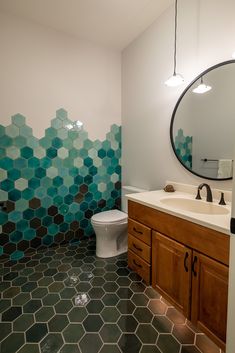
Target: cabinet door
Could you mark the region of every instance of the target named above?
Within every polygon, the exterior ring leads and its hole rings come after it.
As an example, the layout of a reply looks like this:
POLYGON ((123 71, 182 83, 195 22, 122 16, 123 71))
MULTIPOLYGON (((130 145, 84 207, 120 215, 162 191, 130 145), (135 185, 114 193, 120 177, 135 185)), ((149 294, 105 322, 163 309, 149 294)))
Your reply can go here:
POLYGON ((195 324, 218 344, 224 350, 224 343, 226 340, 227 305, 228 291, 228 267, 213 260, 208 257, 194 251, 193 253, 192 280, 192 322, 195 324))
POLYGON ((188 318, 190 318, 190 304, 191 282, 191 267, 192 251, 183 245, 159 233, 153 231, 152 261, 152 284, 155 289, 167 299, 188 318))

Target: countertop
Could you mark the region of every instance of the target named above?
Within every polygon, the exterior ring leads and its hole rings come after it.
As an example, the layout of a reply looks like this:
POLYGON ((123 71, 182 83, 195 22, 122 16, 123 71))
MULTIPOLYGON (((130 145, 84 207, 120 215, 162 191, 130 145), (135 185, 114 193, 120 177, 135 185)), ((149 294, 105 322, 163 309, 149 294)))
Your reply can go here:
MULTIPOLYGON (((201 213, 197 213, 178 209, 175 207, 163 204, 160 199, 171 198, 185 198, 193 200, 195 199, 195 195, 178 191, 171 193, 166 192, 163 190, 158 190, 156 191, 151 191, 126 195, 127 199, 158 210, 192 222, 215 230, 226 234, 230 235, 231 204, 229 203, 225 206, 219 206, 225 208, 229 210, 229 213, 224 215, 213 215, 201 213)), ((218 205, 216 200, 213 204, 218 205)))

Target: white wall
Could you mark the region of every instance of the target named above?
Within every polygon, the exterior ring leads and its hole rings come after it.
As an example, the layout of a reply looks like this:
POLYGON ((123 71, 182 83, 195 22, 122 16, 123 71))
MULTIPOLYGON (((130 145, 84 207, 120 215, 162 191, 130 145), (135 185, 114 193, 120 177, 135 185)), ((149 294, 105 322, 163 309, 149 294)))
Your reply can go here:
POLYGON ((45 27, 14 17, 0 12, 0 123, 4 125, 9 124, 11 115, 19 112, 27 117, 28 124, 33 127, 34 134, 39 137, 43 136, 44 129, 48 127, 51 119, 55 116, 55 111, 62 107, 68 111, 69 117, 73 120, 83 120, 85 130, 87 130, 90 138, 94 139, 98 138, 103 139, 113 123, 120 125, 121 121, 121 56, 119 52, 107 49, 88 42, 81 41, 45 27))
MULTIPOLYGON (((178 50, 178 71, 184 75, 186 83, 179 88, 169 88, 164 85, 164 81, 172 74, 173 66, 172 60, 173 52, 174 11, 173 7, 169 8, 155 23, 127 48, 123 51, 122 76, 122 107, 123 129, 123 179, 124 183, 137 185, 146 188, 155 189, 163 186, 166 179, 171 179, 190 183, 199 184, 202 179, 192 175, 180 165, 173 152, 170 144, 169 129, 172 111, 180 95, 185 88, 196 76, 207 68, 219 62, 231 59, 231 54, 235 49, 234 39, 235 29, 233 14, 235 10, 235 2, 231 0, 220 1, 208 0, 199 1, 191 0, 180 0, 179 5, 178 50)), ((210 184, 215 187, 231 189, 231 181, 225 182, 211 182, 210 184)))
MULTIPOLYGON (((235 27, 234 22, 235 4, 234 0, 217 1, 213 0, 181 0, 179 4, 178 71, 185 76, 185 84, 179 88, 169 88, 164 85, 165 80, 172 75, 173 35, 173 19, 174 11, 173 7, 169 8, 152 26, 124 50, 122 68, 122 108, 123 130, 123 182, 145 188, 155 189, 162 187, 166 180, 173 180, 181 182, 192 183, 198 185, 203 179, 193 176, 180 165, 173 152, 170 143, 169 130, 172 111, 180 95, 185 88, 196 76, 207 68, 217 63, 231 59, 231 54, 235 49, 235 27)), ((235 353, 234 327, 235 323, 235 306, 234 302, 235 288, 231 267, 230 282, 229 321, 228 328, 227 353, 235 353)), ((210 185, 217 188, 231 189, 232 182, 210 181, 210 185)), ((231 264, 234 263, 235 253, 235 244, 234 240, 231 244, 231 264)))

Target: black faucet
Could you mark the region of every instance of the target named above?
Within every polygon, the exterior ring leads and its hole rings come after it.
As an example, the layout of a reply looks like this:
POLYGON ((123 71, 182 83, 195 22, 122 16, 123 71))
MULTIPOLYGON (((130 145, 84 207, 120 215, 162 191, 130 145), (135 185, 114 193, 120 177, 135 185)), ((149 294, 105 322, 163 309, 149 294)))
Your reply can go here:
POLYGON ((212 193, 210 186, 206 183, 203 183, 198 186, 196 199, 201 199, 200 193, 200 189, 201 191, 204 186, 205 186, 207 191, 206 201, 209 202, 213 202, 212 193))

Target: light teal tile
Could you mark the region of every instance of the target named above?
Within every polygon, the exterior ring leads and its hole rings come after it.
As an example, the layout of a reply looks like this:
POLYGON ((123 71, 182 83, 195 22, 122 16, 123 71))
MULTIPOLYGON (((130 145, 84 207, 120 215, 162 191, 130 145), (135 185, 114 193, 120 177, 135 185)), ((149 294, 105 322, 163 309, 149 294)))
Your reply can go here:
POLYGON ((6 131, 6 135, 7 135, 13 138, 19 135, 19 127, 15 126, 17 125, 12 124, 12 125, 7 126, 5 130, 6 131))
POLYGON ((12 116, 12 124, 16 125, 17 127, 21 127, 25 125, 25 117, 20 114, 16 114, 12 116))

